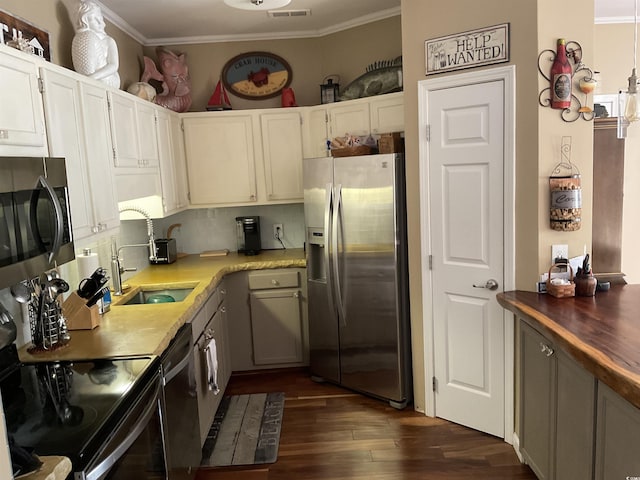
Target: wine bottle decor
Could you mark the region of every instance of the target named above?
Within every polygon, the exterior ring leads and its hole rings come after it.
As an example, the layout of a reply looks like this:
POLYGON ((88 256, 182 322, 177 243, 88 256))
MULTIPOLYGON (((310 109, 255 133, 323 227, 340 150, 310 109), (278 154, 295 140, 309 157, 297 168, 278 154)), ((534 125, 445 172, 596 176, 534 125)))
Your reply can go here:
POLYGON ((539 105, 561 110, 561 118, 567 122, 574 122, 580 118, 590 122, 595 116, 595 112, 589 104, 589 94, 593 92, 597 83, 592 70, 582 62, 582 47, 578 42, 561 39, 557 40, 557 47, 556 51, 549 49, 543 50, 538 57, 538 69, 540 73, 549 83, 549 87, 543 89, 539 95, 539 105), (575 88, 584 94, 584 103, 578 96, 573 93, 575 88))

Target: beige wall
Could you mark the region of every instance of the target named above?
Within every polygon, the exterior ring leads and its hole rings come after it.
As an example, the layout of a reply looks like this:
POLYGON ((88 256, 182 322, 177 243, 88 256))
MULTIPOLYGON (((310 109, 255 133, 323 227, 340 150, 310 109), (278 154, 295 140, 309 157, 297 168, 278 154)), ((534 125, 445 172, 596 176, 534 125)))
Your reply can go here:
MULTIPOLYGON (((291 86, 295 93, 297 104, 301 106, 316 105, 320 103, 320 85, 328 74, 336 74, 340 76, 341 87, 345 87, 353 80, 364 73, 368 64, 381 60, 392 59, 401 55, 401 17, 397 16, 324 37, 292 40, 276 40, 256 42, 234 42, 188 45, 166 45, 171 51, 187 53, 187 62, 191 76, 193 101, 190 111, 204 111, 218 81, 225 63, 236 55, 257 50, 273 53, 285 59, 290 65, 293 73, 291 86)), ((263 100, 247 100, 229 94, 233 109, 275 108, 282 106, 280 97, 263 100)), ((155 47, 144 47, 144 54, 156 61, 155 47)))
MULTIPOLYGON (((73 70, 71 54, 71 43, 75 34, 74 26, 78 0, 0 0, 0 8, 33 24, 40 28, 49 32, 52 56, 52 62, 73 70)), ((138 79, 138 59, 141 55, 142 47, 129 36, 107 22, 106 31, 116 42, 118 46, 120 65, 119 71, 123 85, 128 85, 138 79)))
POLYGON ((419 190, 417 82, 425 79, 424 41, 430 38, 506 22, 510 23, 511 64, 516 64, 516 177, 516 208, 518 215, 516 222, 516 253, 518 260, 516 278, 518 288, 530 288, 538 271, 537 257, 538 241, 534 223, 522 220, 537 218, 538 193, 536 188, 537 170, 537 73, 535 60, 537 56, 536 35, 536 10, 534 2, 514 2, 507 0, 483 0, 481 10, 475 0, 451 0, 447 5, 447 10, 457 14, 453 15, 434 14, 429 2, 417 2, 410 0, 402 0, 403 57, 404 61, 407 181, 410 267, 410 283, 412 330, 414 361, 414 382, 417 408, 423 409, 425 405, 424 363, 431 358, 430 353, 424 358, 423 309, 430 308, 422 298, 422 276, 421 272, 419 190))

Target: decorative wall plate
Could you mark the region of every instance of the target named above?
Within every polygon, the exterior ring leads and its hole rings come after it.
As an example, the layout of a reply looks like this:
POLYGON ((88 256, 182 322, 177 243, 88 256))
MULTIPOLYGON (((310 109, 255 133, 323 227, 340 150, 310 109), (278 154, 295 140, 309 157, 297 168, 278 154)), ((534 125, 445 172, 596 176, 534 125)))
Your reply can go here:
POLYGON ((222 71, 222 81, 229 92, 241 98, 257 100, 271 98, 279 95, 282 89, 290 85, 292 78, 292 72, 288 63, 282 58, 274 54, 266 52, 249 52, 234 57, 225 64, 222 71))

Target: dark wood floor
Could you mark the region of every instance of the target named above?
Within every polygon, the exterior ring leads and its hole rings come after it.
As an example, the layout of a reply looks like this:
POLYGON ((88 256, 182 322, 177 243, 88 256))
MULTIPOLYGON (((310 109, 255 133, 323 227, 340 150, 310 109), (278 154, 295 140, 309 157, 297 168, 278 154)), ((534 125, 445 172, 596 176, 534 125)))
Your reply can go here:
POLYGON ((427 417, 414 411, 409 407, 402 411, 395 410, 386 403, 328 384, 316 384, 303 369, 264 373, 233 375, 225 394, 233 394, 283 391, 287 394, 277 463, 252 467, 200 469, 196 480, 407 480, 536 479, 528 467, 520 464, 511 446, 496 438, 440 419, 427 417))

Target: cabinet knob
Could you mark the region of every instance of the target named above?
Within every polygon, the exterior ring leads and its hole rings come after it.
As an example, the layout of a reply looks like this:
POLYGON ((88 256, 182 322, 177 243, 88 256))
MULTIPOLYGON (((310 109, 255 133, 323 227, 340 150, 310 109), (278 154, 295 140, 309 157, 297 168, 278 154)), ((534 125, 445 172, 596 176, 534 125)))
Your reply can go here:
POLYGON ((221 289, 220 292, 221 295, 226 295, 226 289, 221 289))
POLYGON ((271 283, 276 286, 280 284, 279 283, 276 279, 272 279, 271 282, 271 283))
POLYGON ((541 353, 543 353, 548 357, 552 356, 554 354, 554 350, 550 347, 547 345, 541 342, 540 343, 541 353))
POLYGON ((220 309, 221 312, 226 313, 226 306, 222 306, 220 309))
POLYGON ((294 292, 293 296, 294 298, 298 298, 300 297, 300 293, 301 292, 298 291, 294 292))

